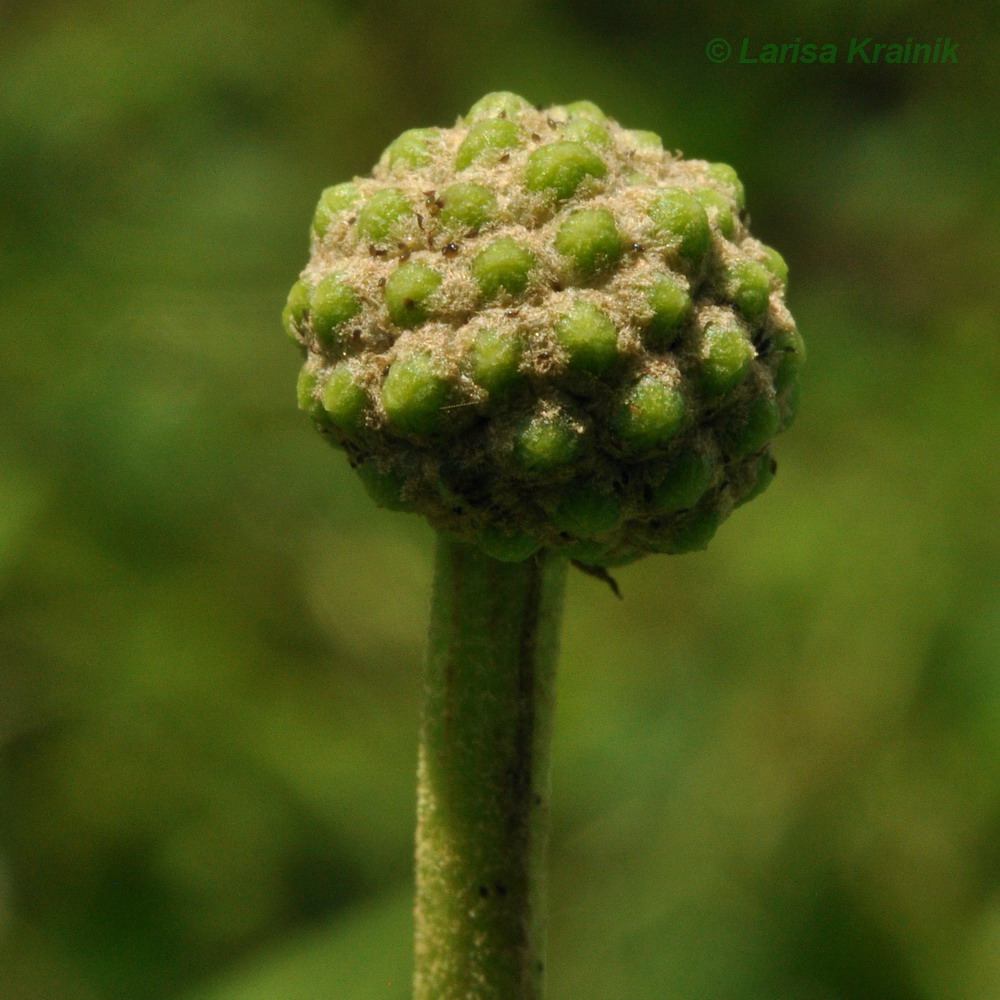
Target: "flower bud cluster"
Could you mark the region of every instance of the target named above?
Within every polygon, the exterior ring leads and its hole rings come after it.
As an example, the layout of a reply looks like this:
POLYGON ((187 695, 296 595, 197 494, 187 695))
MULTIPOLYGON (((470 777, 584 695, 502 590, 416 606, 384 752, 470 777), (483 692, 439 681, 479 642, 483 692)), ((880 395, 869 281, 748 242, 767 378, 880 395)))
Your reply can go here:
POLYGON ((425 515, 434 527, 474 543, 496 558, 520 561, 545 546, 590 565, 618 565, 650 552, 681 552, 704 547, 729 512, 766 488, 775 472, 769 441, 793 419, 804 344, 784 303, 787 269, 781 256, 748 232, 743 187, 733 168, 669 154, 654 133, 625 129, 588 101, 539 110, 511 92, 484 96, 453 128, 409 129, 388 146, 371 174, 324 190, 312 226, 312 257, 288 296, 283 323, 304 353, 298 400, 330 442, 342 450, 380 504, 425 515))

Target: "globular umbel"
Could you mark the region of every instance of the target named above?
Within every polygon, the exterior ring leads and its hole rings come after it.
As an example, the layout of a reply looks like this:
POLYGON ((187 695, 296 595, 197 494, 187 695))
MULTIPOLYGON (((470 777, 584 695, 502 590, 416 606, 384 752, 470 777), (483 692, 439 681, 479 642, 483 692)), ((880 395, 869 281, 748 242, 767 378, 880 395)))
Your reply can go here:
POLYGON ((783 300, 788 271, 780 254, 750 236, 742 185, 732 167, 671 155, 654 133, 624 129, 587 100, 540 110, 513 93, 484 96, 453 128, 410 129, 389 145, 371 174, 324 190, 312 224, 312 257, 288 296, 283 323, 306 357, 298 385, 299 402, 331 443, 343 450, 379 504, 425 515, 439 536, 418 769, 417 883, 414 994, 416 1000, 540 1000, 544 976, 544 859, 548 821, 548 766, 559 617, 567 561, 596 571, 652 553, 703 549, 731 510, 764 490, 775 473, 769 443, 794 417, 803 344, 783 300))
POLYGON ((655 133, 625 129, 587 100, 540 110, 512 93, 485 96, 452 128, 412 128, 389 145, 371 174, 324 190, 312 226, 312 256, 288 297, 284 326, 305 352, 298 399, 330 442, 343 450, 379 504, 423 514, 433 526, 504 560, 523 560, 542 547, 594 566, 622 564, 650 552, 676 553, 704 547, 730 511, 767 488, 776 467, 768 446, 795 414, 803 344, 784 300, 788 269, 780 254, 750 235, 742 183, 729 165, 684 159, 665 150, 655 133))

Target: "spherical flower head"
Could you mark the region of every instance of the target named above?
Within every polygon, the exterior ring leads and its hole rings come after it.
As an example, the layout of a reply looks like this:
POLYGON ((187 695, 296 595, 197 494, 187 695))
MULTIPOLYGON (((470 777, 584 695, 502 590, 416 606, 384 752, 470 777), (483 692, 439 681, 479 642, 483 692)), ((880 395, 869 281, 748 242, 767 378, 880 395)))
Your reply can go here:
POLYGON ((587 100, 538 110, 516 94, 503 92, 484 96, 451 128, 411 128, 389 145, 371 174, 324 190, 311 228, 311 259, 290 292, 282 320, 306 357, 298 385, 299 403, 330 443, 343 450, 373 497, 385 507, 422 513, 434 527, 477 545, 497 559, 521 560, 546 547, 589 565, 618 565, 652 552, 674 553, 704 548, 731 511, 764 490, 775 474, 770 441, 793 420, 804 348, 784 301, 788 267, 779 253, 750 236, 743 186, 733 168, 670 154, 654 132, 625 129, 587 100))

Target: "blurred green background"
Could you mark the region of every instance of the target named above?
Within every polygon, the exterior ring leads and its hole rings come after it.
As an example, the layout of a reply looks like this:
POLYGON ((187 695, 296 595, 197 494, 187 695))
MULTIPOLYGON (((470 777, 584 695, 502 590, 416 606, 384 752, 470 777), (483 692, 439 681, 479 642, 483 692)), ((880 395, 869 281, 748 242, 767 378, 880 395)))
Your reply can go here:
POLYGON ((367 172, 385 144, 407 126, 448 125, 486 90, 513 89, 542 104, 589 97, 630 127, 654 129, 689 156, 734 163, 746 183, 755 234, 782 250, 791 266, 790 302, 810 351, 799 420, 776 447, 780 473, 770 492, 732 517, 705 554, 651 558, 617 573, 626 600, 575 572, 569 584, 556 744, 550 997, 692 1000, 979 1000, 1000 995, 1000 407, 997 266, 999 39, 990 4, 720 1, 700 10, 648 0, 475 3, 182 0, 7 0, 0 20, 0 1000, 358 1000, 408 997, 413 786, 421 656, 433 541, 422 521, 378 510, 293 404, 298 358, 279 329, 284 295, 305 261, 311 208, 323 186, 367 172), (712 37, 841 45, 837 65, 712 65, 704 46, 712 37), (856 34, 884 41, 956 39, 957 65, 847 65, 843 55, 856 34))

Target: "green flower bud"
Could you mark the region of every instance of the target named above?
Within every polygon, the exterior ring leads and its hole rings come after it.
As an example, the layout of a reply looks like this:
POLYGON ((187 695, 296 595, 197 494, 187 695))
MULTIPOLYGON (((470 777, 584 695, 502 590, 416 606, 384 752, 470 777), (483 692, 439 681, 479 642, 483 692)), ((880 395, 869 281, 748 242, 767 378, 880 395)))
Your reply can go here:
POLYGON ((521 112, 531 109, 531 104, 524 98, 514 93, 507 91, 500 91, 487 94, 474 103, 463 120, 465 124, 470 125, 484 119, 501 118, 516 119, 521 112))
POLYGON ((520 295, 526 289, 532 271, 537 263, 533 253, 520 245, 511 237, 503 237, 494 241, 478 254, 472 263, 471 270, 485 299, 490 299, 504 291, 512 295, 520 295))
POLYGON ((708 166, 708 174, 711 179, 726 189, 731 198, 737 212, 742 212, 746 206, 745 191, 744 186, 733 167, 725 163, 713 163, 708 166))
POLYGON ((544 412, 535 416, 522 426, 515 438, 513 456, 518 465, 529 472, 546 473, 565 467, 572 463, 578 454, 580 446, 580 434, 564 414, 557 412, 544 412))
POLYGON ((558 505, 552 514, 552 521, 559 530, 581 538, 589 538, 607 533, 615 529, 621 521, 622 513, 622 503, 614 494, 580 484, 575 484, 558 505))
POLYGON ((381 390, 382 406, 392 429, 408 434, 427 435, 436 433, 444 428, 444 416, 442 410, 450 395, 451 383, 429 352, 419 352, 399 358, 391 364, 381 390))
POLYGON ((776 250, 769 246, 762 246, 761 250, 762 262, 781 286, 787 286, 788 282, 788 266, 783 256, 776 250))
POLYGON ((384 290, 384 299, 392 322, 401 327, 408 328, 419 325, 427 319, 430 299, 440 286, 442 281, 441 275, 431 268, 418 262, 411 261, 399 265, 387 281, 384 290))
POLYGON ((676 554, 692 551, 704 550, 714 536, 721 522, 721 515, 718 510, 710 508, 692 510, 680 516, 672 526, 659 551, 676 554))
POLYGON ((653 225, 653 235, 663 242, 666 248, 687 262, 699 262, 711 247, 711 234, 707 215, 701 203, 691 194, 678 188, 669 188, 651 206, 648 213, 653 225))
POLYGON ((366 491, 378 506, 393 511, 410 511, 414 509, 406 496, 406 478, 390 470, 383 470, 374 459, 359 464, 355 469, 366 491))
POLYGON ((650 490, 650 508, 663 513, 693 508, 705 494, 711 485, 715 465, 709 456, 701 450, 696 449, 682 452, 673 458, 664 476, 650 490))
POLYGON ((595 122, 586 118, 577 118, 569 121, 562 127, 561 132, 564 140, 576 142, 589 147, 600 149, 605 149, 611 147, 611 137, 607 130, 595 122))
POLYGON ((728 198, 713 188, 697 188, 692 193, 705 209, 710 222, 714 220, 715 225, 726 239, 731 239, 735 231, 735 220, 730 202, 728 198))
POLYGON ((750 489, 737 501, 736 506, 741 506, 763 493, 773 481, 777 468, 776 461, 768 454, 763 454, 758 460, 754 468, 754 482, 750 489))
POLYGON ((795 325, 776 329, 771 339, 771 355, 774 365, 774 384, 777 391, 781 393, 794 384, 805 358, 804 343, 795 325))
POLYGON ((522 532, 507 532, 493 525, 488 525, 477 539, 479 547, 488 555, 495 559, 505 562, 520 562, 534 554, 540 547, 538 539, 532 535, 522 532))
POLYGON ((736 305, 744 315, 751 319, 755 319, 765 313, 768 309, 771 281, 771 273, 765 266, 750 258, 742 255, 729 260, 723 271, 724 287, 728 299, 736 305))
POLYGON ((506 151, 513 149, 521 143, 521 134, 519 128, 513 121, 497 118, 477 122, 469 131, 456 153, 455 168, 460 171, 485 158, 488 162, 496 159, 506 151))
POLYGON ((414 216, 413 209, 406 195, 400 189, 389 187, 376 192, 361 209, 357 217, 356 230, 360 237, 372 243, 384 243, 390 241, 400 230, 403 223, 414 216))
POLYGON ((346 364, 336 366, 327 378, 322 390, 321 398, 322 406, 330 423, 347 433, 353 433, 361 429, 363 416, 368 400, 367 392, 358 382, 355 375, 346 364))
POLYGON ((566 105, 566 112, 570 119, 580 119, 589 120, 601 124, 607 123, 607 116, 594 102, 587 100, 579 100, 566 105))
POLYGON ((317 338, 326 345, 331 344, 347 323, 356 316, 361 307, 361 302, 355 291, 342 282, 339 275, 333 274, 321 280, 313 290, 310 297, 312 329, 317 338))
POLYGON ((282 313, 282 323, 286 333, 290 338, 295 339, 298 331, 302 329, 308 312, 310 300, 310 290, 308 284, 301 279, 292 286, 282 313))
POLYGON ((316 373, 307 366, 303 366, 300 370, 297 381, 296 390, 298 408, 314 419, 320 419, 322 408, 315 396, 317 384, 316 373))
POLYGON ((439 131, 434 128, 418 128, 405 131, 387 147, 383 155, 390 170, 398 168, 404 170, 425 166, 433 160, 429 145, 439 137, 439 131))
POLYGON ((565 352, 568 366, 571 370, 600 374, 610 368, 617 359, 618 331, 608 316, 590 302, 581 300, 574 303, 569 313, 562 316, 555 324, 554 333, 557 341, 565 352))
POLYGON ((564 200, 572 196, 586 177, 603 178, 607 172, 607 167, 601 158, 578 142, 559 141, 534 149, 528 158, 525 182, 530 191, 551 193, 559 200, 564 200))
POLYGON ((767 395, 760 395, 754 397, 747 405, 740 408, 734 413, 727 415, 719 436, 721 445, 731 456, 744 457, 759 451, 777 434, 780 423, 780 414, 778 405, 776 400, 767 395))
POLYGON ((360 193, 356 185, 350 181, 326 188, 321 195, 314 216, 312 224, 312 232, 318 240, 323 238, 333 218, 342 212, 354 206, 360 198, 360 193))
POLYGON ((663 147, 663 143, 661 137, 655 132, 643 130, 631 130, 626 133, 629 145, 634 149, 645 150, 662 151, 663 147))
POLYGON ((523 378, 519 369, 523 350, 522 340, 517 331, 508 332, 491 326, 478 331, 471 347, 471 374, 475 382, 487 390, 491 396, 501 395, 507 392, 523 378))
POLYGON ((643 454, 668 444, 680 430, 687 409, 682 393, 674 386, 652 375, 642 378, 627 391, 613 417, 613 428, 618 439, 627 451, 637 454, 643 454))
POLYGON ((647 300, 652 310, 652 315, 646 326, 645 338, 650 347, 664 349, 671 347, 676 340, 679 330, 692 313, 692 303, 687 291, 678 278, 669 273, 657 277, 647 292, 647 300))
POLYGON ((569 260, 573 274, 579 279, 588 280, 605 273, 616 265, 623 253, 623 241, 612 213, 604 209, 581 209, 572 213, 561 226, 555 237, 555 246, 558 252, 569 260))
POLYGON ((438 217, 444 225, 458 229, 469 230, 478 230, 493 220, 496 213, 496 198, 492 191, 482 185, 464 182, 451 185, 441 192, 440 199, 442 204, 438 217))
POLYGON ((702 386, 707 393, 717 396, 730 391, 746 377, 755 353, 752 345, 741 328, 733 322, 711 323, 705 330, 703 341, 704 359, 701 371, 702 386))

